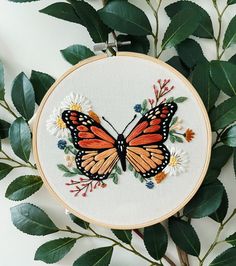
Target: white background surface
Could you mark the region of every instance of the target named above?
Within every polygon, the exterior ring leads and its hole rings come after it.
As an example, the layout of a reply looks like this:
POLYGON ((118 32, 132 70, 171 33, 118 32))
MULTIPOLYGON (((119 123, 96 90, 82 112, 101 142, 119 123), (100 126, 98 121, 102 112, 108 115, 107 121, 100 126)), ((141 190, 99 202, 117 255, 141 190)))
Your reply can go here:
MULTIPOLYGON (((32 69, 48 73, 54 77, 58 77, 66 71, 70 66, 61 56, 59 50, 73 44, 84 44, 92 49, 92 42, 85 28, 79 25, 59 20, 37 12, 40 9, 56 1, 43 1, 27 4, 16 4, 8 2, 4 0, 0 0, 0 58, 5 66, 7 95, 9 96, 12 81, 14 77, 22 71, 29 75, 32 69)), ((4 198, 5 191, 11 181, 22 174, 31 173, 30 170, 15 170, 8 177, 1 181, 0 192, 1 201, 0 236, 0 266, 11 266, 16 265, 21 266, 46 265, 41 262, 36 262, 33 260, 34 254, 38 246, 47 241, 62 236, 66 236, 66 234, 57 234, 44 237, 35 237, 24 234, 19 231, 12 225, 10 217, 10 207, 18 204, 4 198)), ((38 193, 25 201, 34 203, 44 209, 58 226, 62 228, 66 225, 74 226, 66 216, 63 209, 58 204, 43 187, 38 193)), ((86 251, 93 248, 109 245, 110 243, 99 240, 91 239, 89 240, 83 240, 75 245, 72 251, 60 262, 55 264, 61 266, 67 266, 72 265, 73 261, 86 251)), ((215 222, 207 218, 193 221, 193 225, 198 233, 201 240, 203 253, 209 246, 213 240, 217 226, 215 222)), ((232 159, 222 171, 221 177, 230 198, 230 213, 235 206, 236 199, 235 192, 235 179, 232 167, 232 159)), ((111 264, 112 266, 129 265, 145 266, 149 264, 143 260, 116 247, 111 264)), ((215 46, 212 40, 201 40, 205 55, 209 60, 215 58, 215 46)), ((210 0, 200 0, 195 2, 207 9, 211 16, 214 24, 215 32, 218 28, 215 11, 210 0)), ((160 24, 162 37, 168 23, 168 19, 161 8, 160 24)), ((170 242, 168 248, 167 254, 179 265, 176 251, 173 244, 170 242)), ((235 232, 235 219, 228 224, 221 237, 223 237, 235 232)), ((226 26, 231 18, 236 14, 236 6, 226 12, 224 19, 224 25, 226 26)), ((155 23, 150 12, 143 0, 132 1, 144 9, 148 14, 152 23, 155 23)), ((209 262, 228 246, 219 245, 206 262, 209 262)), ((145 253, 144 247, 141 241, 134 235, 134 241, 136 248, 145 253)), ((166 60, 176 53, 173 49, 164 53, 161 59, 166 60)), ((225 59, 227 59, 236 52, 234 46, 225 55, 225 59)), ((12 117, 6 115, 1 108, 1 118, 11 120, 12 117)), ((89 1, 95 6, 99 7, 100 1, 94 0, 89 1)), ((108 232, 108 229, 97 228, 97 230, 104 233, 108 232)), ((173 2, 168 0, 164 0, 164 5, 173 2)), ((198 265, 195 259, 191 265, 198 265)), ((219 0, 223 5, 227 1, 219 0)))

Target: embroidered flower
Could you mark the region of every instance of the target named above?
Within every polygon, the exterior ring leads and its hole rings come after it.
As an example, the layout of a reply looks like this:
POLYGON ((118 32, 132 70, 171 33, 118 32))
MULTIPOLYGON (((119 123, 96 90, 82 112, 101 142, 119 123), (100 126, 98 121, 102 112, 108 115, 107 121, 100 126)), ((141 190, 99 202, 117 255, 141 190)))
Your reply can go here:
POLYGON ((170 130, 181 130, 182 128, 182 124, 181 126, 182 122, 182 118, 181 120, 178 116, 175 122, 174 120, 174 123, 171 125, 170 130))
POLYGON ((146 184, 146 186, 149 190, 150 189, 154 188, 154 183, 152 181, 148 181, 146 184))
POLYGON ((49 117, 49 118, 46 123, 46 127, 50 134, 53 135, 54 135, 59 138, 67 137, 68 135, 68 130, 66 126, 66 125, 62 119, 61 115, 62 113, 62 109, 58 108, 55 108, 52 113, 49 117))
POLYGON ((81 112, 86 113, 88 113, 91 109, 92 108, 90 100, 86 97, 82 95, 72 92, 70 95, 66 96, 63 102, 62 101, 62 106, 63 110, 67 109, 81 112))
POLYGON ((91 110, 91 111, 88 112, 89 116, 98 123, 100 124, 100 122, 101 122, 99 117, 96 113, 91 110))
POLYGON ((66 140, 62 139, 58 141, 57 145, 59 149, 64 150, 66 146, 67 143, 66 140))
POLYGON ((154 178, 157 184, 158 183, 159 184, 160 183, 166 178, 167 174, 166 173, 162 171, 163 172, 158 173, 155 177, 154 175, 154 178))
POLYGON ((183 150, 172 147, 170 150, 170 159, 169 163, 165 169, 164 170, 165 173, 170 175, 171 176, 175 176, 180 174, 186 172, 187 168, 188 158, 187 154, 183 150))
POLYGON ((192 132, 194 131, 188 128, 184 134, 184 136, 187 142, 193 141, 191 140, 194 138, 195 134, 196 133, 192 132))
POLYGON ((67 163, 67 166, 70 167, 74 167, 75 165, 75 156, 71 155, 67 155, 66 154, 65 159, 67 163))
POLYGON ((136 104, 134 107, 135 112, 140 113, 142 111, 142 107, 141 104, 136 104))

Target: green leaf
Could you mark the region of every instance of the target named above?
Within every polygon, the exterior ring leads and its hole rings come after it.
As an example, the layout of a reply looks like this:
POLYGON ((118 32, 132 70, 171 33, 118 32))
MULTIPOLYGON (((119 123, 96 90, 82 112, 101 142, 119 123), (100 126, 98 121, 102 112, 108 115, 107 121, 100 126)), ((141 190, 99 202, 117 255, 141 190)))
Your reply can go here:
POLYGON ((188 254, 198 257, 200 253, 200 249, 201 247, 199 239, 192 225, 189 223, 180 219, 173 217, 169 219, 169 230, 171 237, 176 245, 179 247, 188 254))
POLYGON ((209 215, 216 211, 219 207, 221 203, 222 198, 224 189, 223 185, 218 181, 214 181, 216 182, 210 184, 204 185, 200 188, 196 194, 191 200, 185 207, 183 212, 185 216, 192 218, 201 218, 209 215))
POLYGON ((5 87, 4 82, 4 70, 3 65, 0 61, 0 100, 4 100, 5 92, 4 85, 5 87))
POLYGON ((31 135, 29 127, 25 120, 21 117, 18 117, 12 124, 9 130, 9 134, 10 142, 12 148, 15 154, 20 158, 26 162, 30 159, 29 158, 31 150, 31 135))
POLYGON ((144 243, 147 250, 151 257, 152 257, 156 260, 160 260, 165 254, 167 248, 168 242, 168 237, 165 229, 161 224, 157 224, 152 226, 146 227, 144 229, 144 243))
POLYGON ((203 54, 203 52, 201 46, 195 40, 189 39, 187 39, 185 40, 176 46, 176 47, 178 54, 183 62, 187 67, 192 68, 196 66, 198 64, 202 62, 206 62, 207 60, 203 54))
POLYGON ((236 44, 236 16, 234 16, 230 22, 226 31, 225 34, 223 42, 223 49, 226 49, 235 44, 236 44))
POLYGON ((60 51, 63 56, 67 62, 68 61, 70 64, 74 65, 83 60, 90 57, 96 55, 90 49, 85 46, 81 45, 72 45, 60 51))
POLYGON ((235 247, 236 247, 236 233, 235 233, 231 235, 225 239, 226 242, 231 245, 235 247))
POLYGON ((236 0, 228 0, 227 3, 229 5, 236 4, 236 0))
POLYGON ((192 75, 192 83, 193 85, 197 90, 207 110, 209 111, 214 105, 219 96, 220 90, 217 88, 213 82, 210 77, 210 64, 209 62, 206 62, 199 64, 195 67, 193 72, 192 75))
POLYGON ((42 100, 44 96, 48 90, 52 85, 55 81, 55 79, 49 75, 48 74, 33 70, 31 73, 31 75, 30 80, 33 86, 35 94, 35 100, 38 105, 39 105, 42 100))
POLYGON ((166 63, 168 64, 174 68, 178 71, 183 75, 186 77, 188 77, 190 73, 189 69, 187 68, 181 60, 179 56, 173 56, 173 57, 169 59, 166 63))
POLYGON ((236 53, 235 55, 231 57, 228 61, 229 62, 236 65, 236 53))
POLYGON ((10 124, 7 122, 1 119, 0 120, 0 139, 3 139, 8 137, 9 133, 10 124))
POLYGON ((184 102, 189 98, 185 97, 178 97, 174 99, 174 102, 177 103, 183 103, 184 102))
POLYGON ((57 164, 58 169, 64 172, 70 172, 70 171, 65 165, 61 164, 57 164))
POLYGON ((73 264, 73 266, 108 266, 110 263, 113 252, 113 246, 107 246, 109 247, 104 247, 90 250, 77 259, 73 264))
POLYGON ((229 62, 216 60, 211 62, 210 73, 212 79, 216 86, 220 89, 226 94, 230 96, 235 96, 236 94, 236 74, 235 76, 236 69, 236 65, 233 64, 229 62))
POLYGON ((28 203, 23 203, 18 205, 11 208, 11 218, 13 223, 16 227, 16 228, 25 233, 32 235, 46 235, 57 232, 59 230, 45 212, 36 206, 32 204, 28 203))
POLYGON ((194 31, 193 35, 194 35, 201 38, 210 38, 210 39, 214 38, 214 35, 212 22, 210 17, 208 13, 202 8, 198 5, 193 2, 189 1, 179 1, 168 5, 165 9, 165 10, 170 18, 173 18, 176 14, 185 9, 192 10, 201 17, 200 23, 196 30, 194 31))
POLYGON ((71 22, 77 23, 82 25, 82 21, 81 20, 76 13, 73 7, 69 4, 67 3, 59 2, 50 5, 43 9, 39 10, 39 12, 55 17, 59 19, 65 20, 71 22))
POLYGON ((204 184, 208 184, 214 182, 219 175, 220 175, 222 167, 225 165, 230 158, 233 152, 233 149, 230 147, 223 145, 218 147, 217 147, 212 150, 211 158, 206 176, 205 177, 204 184))
POLYGON ((229 127, 224 133, 223 133, 221 137, 221 141, 226 145, 232 147, 236 147, 236 125, 229 127))
POLYGON ((118 239, 127 244, 130 244, 132 239, 132 231, 130 230, 116 230, 112 229, 112 231, 118 239))
POLYGON ((134 5, 128 2, 124 1, 111 1, 106 6, 99 10, 99 14, 104 23, 111 28, 118 31, 128 34, 139 36, 149 35, 152 34, 152 31, 150 23, 147 17, 143 11, 134 5))
POLYGON ((215 258, 209 265, 210 266, 235 266, 236 256, 236 249, 235 247, 231 247, 233 248, 228 249, 215 258))
POLYGON ((43 183, 42 179, 38 176, 30 175, 25 175, 17 178, 8 186, 5 196, 6 197, 11 200, 17 201, 25 199, 33 194, 41 188, 43 183))
POLYGON ((69 253, 69 252, 72 248, 76 242, 77 239, 75 238, 71 238, 67 237, 69 238, 62 238, 54 240, 47 242, 39 247, 36 252, 34 259, 34 260, 38 260, 43 261, 46 263, 55 263, 62 259, 65 255, 69 253))
POLYGON ((147 37, 145 36, 141 36, 123 35, 118 35, 117 37, 117 41, 120 42, 124 42, 129 41, 132 43, 128 45, 120 45, 119 47, 119 51, 126 51, 135 52, 139 53, 148 54, 150 47, 150 43, 147 37))
POLYGON ((228 126, 232 123, 236 121, 236 96, 233 97, 228 99, 219 105, 210 112, 210 119, 212 127, 212 130, 215 131, 219 129, 223 129, 224 127, 228 126))
POLYGON ((82 22, 82 23, 86 28, 94 42, 97 43, 102 42, 106 42, 108 39, 108 32, 109 32, 108 28, 104 25, 99 16, 97 12, 91 5, 86 2, 80 1, 70 0, 71 3, 77 14, 82 22))
POLYGON ((17 76, 13 82, 12 90, 11 94, 12 98, 12 100, 18 112, 27 120, 28 120, 33 116, 35 107, 35 96, 33 87, 31 83, 25 74, 22 72, 17 76))
POLYGON ((69 215, 72 221, 79 226, 86 230, 89 228, 89 223, 85 221, 70 213, 69 215))
POLYGON ((11 171, 13 168, 12 166, 7 164, 3 163, 0 162, 0 180, 7 176, 11 171))

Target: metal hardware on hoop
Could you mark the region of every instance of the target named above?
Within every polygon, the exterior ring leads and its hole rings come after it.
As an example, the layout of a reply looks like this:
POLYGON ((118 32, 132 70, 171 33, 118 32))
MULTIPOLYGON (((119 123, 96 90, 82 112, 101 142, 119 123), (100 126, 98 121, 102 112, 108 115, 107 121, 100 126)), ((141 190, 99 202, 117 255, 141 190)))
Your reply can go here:
POLYGON ((94 45, 94 52, 98 52, 101 51, 106 52, 108 56, 115 56, 117 51, 120 46, 129 45, 131 44, 131 41, 127 41, 121 42, 113 41, 115 42, 106 42, 98 43, 94 45), (116 49, 113 49, 114 48, 116 49))

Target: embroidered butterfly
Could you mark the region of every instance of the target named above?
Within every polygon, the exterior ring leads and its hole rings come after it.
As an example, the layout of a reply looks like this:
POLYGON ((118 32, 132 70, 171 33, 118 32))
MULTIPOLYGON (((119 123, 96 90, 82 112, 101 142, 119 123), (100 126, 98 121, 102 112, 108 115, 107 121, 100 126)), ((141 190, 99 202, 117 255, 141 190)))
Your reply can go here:
POLYGON ((127 125, 120 135, 111 124, 104 118, 103 119, 115 130, 118 135, 117 140, 98 123, 89 116, 83 113, 76 111, 67 110, 62 113, 62 118, 71 133, 74 145, 78 152, 76 156, 76 165, 81 172, 92 180, 102 180, 107 179, 116 164, 120 160, 123 171, 126 171, 126 162, 128 161, 138 173, 139 173, 145 178, 151 177, 162 171, 168 165, 170 158, 170 153, 167 148, 163 143, 168 139, 169 127, 171 120, 177 109, 177 104, 173 102, 161 104, 148 111, 138 122, 128 135, 127 137, 124 137, 124 132, 134 119, 127 125))

